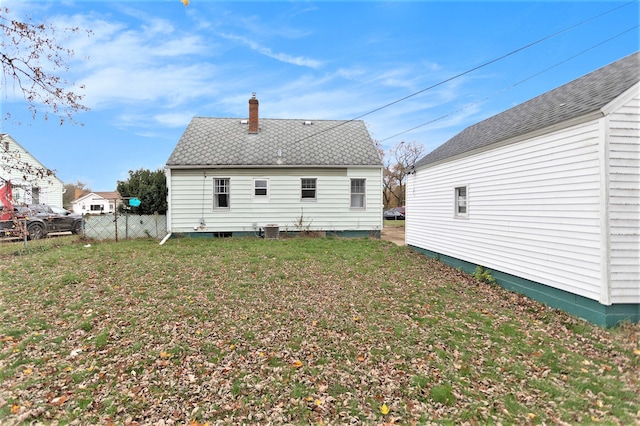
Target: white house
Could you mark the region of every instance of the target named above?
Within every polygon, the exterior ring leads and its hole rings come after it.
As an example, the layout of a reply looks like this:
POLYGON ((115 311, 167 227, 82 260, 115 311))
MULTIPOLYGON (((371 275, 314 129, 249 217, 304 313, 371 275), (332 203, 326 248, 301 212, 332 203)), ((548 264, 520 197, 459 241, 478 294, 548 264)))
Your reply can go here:
POLYGON ((266 230, 284 232, 317 231, 346 236, 379 236, 382 228, 382 163, 375 145, 362 121, 283 119, 258 119, 258 101, 254 96, 249 101, 249 119, 194 117, 166 163, 168 194, 167 224, 169 232, 215 236, 260 235, 266 230))
POLYGON ((83 214, 109 214, 114 213, 117 207, 122 202, 120 194, 116 191, 110 192, 95 192, 85 193, 71 202, 71 208, 74 213, 83 214))
POLYGON ((8 134, 0 134, 0 181, 10 181, 13 189, 13 205, 28 204, 48 204, 62 207, 62 202, 64 186, 61 180, 8 134))
POLYGON ((622 320, 640 321, 640 52, 631 55, 466 129, 418 161, 407 185, 406 243, 415 250, 471 272, 479 266, 488 270, 500 285, 601 325, 610 326, 622 320))

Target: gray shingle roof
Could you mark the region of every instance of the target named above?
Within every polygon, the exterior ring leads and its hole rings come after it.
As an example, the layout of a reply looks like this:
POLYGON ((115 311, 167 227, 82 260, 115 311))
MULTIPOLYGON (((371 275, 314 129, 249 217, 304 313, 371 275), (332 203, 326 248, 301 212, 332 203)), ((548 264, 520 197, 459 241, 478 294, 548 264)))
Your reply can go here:
POLYGON ((194 117, 185 131, 167 162, 168 167, 231 166, 340 166, 382 165, 376 148, 363 121, 281 119, 270 119, 260 118, 259 123, 259 131, 256 135, 248 133, 248 124, 244 123, 238 118, 222 118, 194 117))
POLYGON ((416 163, 417 168, 482 147, 522 135, 576 118, 599 110, 631 87, 640 80, 640 52, 635 53, 521 104, 467 128, 428 154, 416 163))

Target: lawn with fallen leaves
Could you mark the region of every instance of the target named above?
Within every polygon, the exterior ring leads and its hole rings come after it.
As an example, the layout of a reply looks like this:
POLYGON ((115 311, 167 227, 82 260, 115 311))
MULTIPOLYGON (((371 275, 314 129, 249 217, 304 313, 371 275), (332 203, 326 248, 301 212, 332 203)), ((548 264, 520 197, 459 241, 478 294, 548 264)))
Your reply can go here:
POLYGON ((90 243, 68 237, 29 247, 3 245, 0 255, 0 423, 157 424, 489 424, 574 424, 578 423, 635 424, 640 416, 640 326, 628 324, 606 330, 490 284, 484 283, 439 262, 385 241, 368 239, 298 238, 274 240, 244 239, 170 239, 162 246, 151 240, 90 243))

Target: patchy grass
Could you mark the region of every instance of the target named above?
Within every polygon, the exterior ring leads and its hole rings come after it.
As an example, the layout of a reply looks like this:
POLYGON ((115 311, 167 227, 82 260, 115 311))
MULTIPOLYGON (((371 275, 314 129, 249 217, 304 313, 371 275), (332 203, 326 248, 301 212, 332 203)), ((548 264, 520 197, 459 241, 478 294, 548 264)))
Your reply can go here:
POLYGON ((400 227, 403 228, 405 227, 405 220, 392 220, 384 219, 383 222, 383 226, 386 228, 400 227))
POLYGON ((26 250, 1 248, 0 281, 0 422, 4 424, 37 423, 146 423, 169 422, 201 424, 410 423, 579 423, 632 424, 638 420, 639 407, 639 325, 624 325, 611 330, 604 330, 459 272, 440 263, 384 241, 362 239, 300 238, 277 240, 231 239, 174 239, 159 247, 157 240, 83 244, 71 239, 26 250))

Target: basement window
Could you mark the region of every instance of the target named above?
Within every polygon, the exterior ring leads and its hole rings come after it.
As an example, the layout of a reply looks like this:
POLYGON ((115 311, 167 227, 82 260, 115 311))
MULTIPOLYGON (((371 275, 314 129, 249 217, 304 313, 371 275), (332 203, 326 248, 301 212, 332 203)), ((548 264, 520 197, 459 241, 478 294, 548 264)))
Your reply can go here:
POLYGON ((468 188, 465 184, 465 186, 461 186, 455 187, 454 202, 455 207, 454 212, 454 217, 461 218, 468 218, 468 188))

